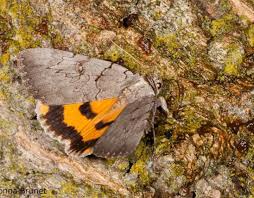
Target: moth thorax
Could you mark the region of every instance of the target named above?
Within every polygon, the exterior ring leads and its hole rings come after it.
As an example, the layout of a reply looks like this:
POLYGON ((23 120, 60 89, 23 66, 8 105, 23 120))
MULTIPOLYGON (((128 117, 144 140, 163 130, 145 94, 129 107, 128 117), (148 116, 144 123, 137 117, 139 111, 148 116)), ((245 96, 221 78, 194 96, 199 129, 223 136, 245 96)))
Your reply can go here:
POLYGON ((143 80, 142 82, 141 80, 136 83, 123 89, 120 95, 119 96, 119 101, 121 101, 121 103, 131 103, 135 101, 140 98, 147 96, 155 95, 155 94, 151 86, 149 86, 147 82, 143 80))

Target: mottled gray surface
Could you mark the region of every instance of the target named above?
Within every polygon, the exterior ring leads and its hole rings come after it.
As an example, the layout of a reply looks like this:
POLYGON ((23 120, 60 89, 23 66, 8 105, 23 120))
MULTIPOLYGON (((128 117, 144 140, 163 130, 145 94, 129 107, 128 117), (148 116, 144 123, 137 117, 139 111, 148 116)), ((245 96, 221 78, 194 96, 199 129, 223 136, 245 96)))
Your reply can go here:
POLYGON ((132 102, 136 99, 148 95, 155 95, 149 84, 141 77, 132 73, 125 68, 117 64, 111 62, 93 58, 89 58, 88 56, 81 55, 55 49, 43 48, 36 48, 34 49, 28 49, 21 52, 18 57, 18 66, 29 89, 36 99, 40 99, 49 104, 65 104, 114 97, 126 97, 128 102, 132 102))

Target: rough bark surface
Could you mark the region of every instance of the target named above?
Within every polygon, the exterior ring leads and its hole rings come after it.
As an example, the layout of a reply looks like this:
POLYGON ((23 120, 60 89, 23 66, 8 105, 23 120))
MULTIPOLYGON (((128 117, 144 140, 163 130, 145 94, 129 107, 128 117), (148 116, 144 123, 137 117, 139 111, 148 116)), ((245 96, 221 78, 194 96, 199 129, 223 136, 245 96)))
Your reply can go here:
MULTIPOLYGON (((0 193, 2 189, 46 189, 46 194, 40 195, 46 197, 195 197, 254 197, 254 39, 254 4, 252 0, 218 0, 214 1, 194 0, 155 1, 139 0, 132 1, 106 0, 76 0, 72 1, 52 0, 0 0, 0 178, 0 193), (24 48, 47 47, 65 50, 120 63, 135 73, 146 74, 157 73, 164 80, 162 95, 166 98, 171 114, 166 118, 158 114, 156 121, 156 143, 154 152, 149 133, 143 140, 130 158, 105 160, 91 157, 82 159, 67 156, 62 145, 47 136, 34 118, 34 100, 20 81, 20 75, 15 68, 16 55, 24 48)), ((14 197, 10 194, 0 194, 1 197, 14 197)), ((30 197, 39 197, 36 193, 30 197)))

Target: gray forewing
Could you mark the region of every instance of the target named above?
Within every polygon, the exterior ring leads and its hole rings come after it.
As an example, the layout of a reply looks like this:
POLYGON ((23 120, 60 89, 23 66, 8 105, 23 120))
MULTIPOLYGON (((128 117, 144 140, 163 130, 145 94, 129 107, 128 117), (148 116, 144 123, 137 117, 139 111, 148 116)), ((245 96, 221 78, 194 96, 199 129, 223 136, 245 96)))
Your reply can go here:
POLYGON ((110 127, 106 133, 98 140, 93 148, 93 152, 96 156, 101 157, 107 157, 126 156, 132 153, 135 149, 144 134, 144 131, 149 128, 149 123, 150 114, 154 104, 155 98, 154 96, 148 96, 139 99, 127 105, 125 109, 110 127))
MULTIPOLYGON (((35 98, 40 99, 49 104, 62 104, 78 102, 82 102, 105 98, 116 97, 118 96, 123 88, 128 86, 128 82, 136 75, 119 65, 111 62, 93 58, 82 55, 76 55, 70 52, 46 48, 36 48, 24 50, 20 53, 17 60, 18 64, 18 67, 23 75, 23 79, 27 81, 27 86, 31 91, 35 98)), ((149 84, 145 84, 145 85, 149 91, 150 88, 149 84)), ((143 91, 146 95, 146 88, 143 91)), ((140 75, 138 78, 143 79, 140 75)), ((142 93, 142 89, 138 89, 142 93)))

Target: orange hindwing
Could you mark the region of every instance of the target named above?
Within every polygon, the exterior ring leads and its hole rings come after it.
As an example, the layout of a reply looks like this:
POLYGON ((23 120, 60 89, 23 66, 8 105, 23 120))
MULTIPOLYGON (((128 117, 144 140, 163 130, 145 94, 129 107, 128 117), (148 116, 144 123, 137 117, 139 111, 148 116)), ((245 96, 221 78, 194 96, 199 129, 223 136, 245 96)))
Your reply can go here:
POLYGON ((56 138, 61 140, 68 145, 67 152, 82 155, 87 155, 92 154, 93 150, 92 148, 95 144, 98 139, 106 132, 109 126, 113 123, 123 110, 125 107, 125 105, 117 106, 116 108, 117 98, 111 98, 107 99, 99 100, 89 102, 81 103, 77 103, 61 105, 50 105, 44 104, 39 101, 37 103, 36 111, 38 119, 45 130, 51 135, 56 138))

